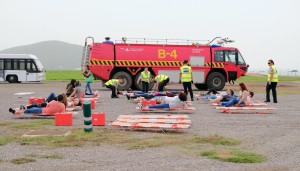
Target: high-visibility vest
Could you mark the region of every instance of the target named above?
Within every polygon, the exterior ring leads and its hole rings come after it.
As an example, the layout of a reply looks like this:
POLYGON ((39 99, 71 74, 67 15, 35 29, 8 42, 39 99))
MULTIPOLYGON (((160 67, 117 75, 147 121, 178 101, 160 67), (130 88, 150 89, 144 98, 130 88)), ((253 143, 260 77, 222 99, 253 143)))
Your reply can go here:
MULTIPOLYGON (((276 67, 274 65, 270 66, 272 67, 274 71, 272 80, 271 81, 272 82, 278 82, 278 76, 276 67)), ((270 81, 270 79, 271 74, 269 72, 268 74, 268 81, 270 81)))
POLYGON ((165 80, 169 78, 168 76, 164 75, 159 75, 155 77, 155 81, 157 78, 159 83, 160 83, 165 80))
POLYGON ((142 77, 141 78, 142 81, 145 82, 149 82, 150 77, 150 73, 148 70, 147 74, 144 70, 141 74, 142 77))
POLYGON ((116 83, 118 84, 116 85, 120 84, 120 81, 117 79, 112 79, 110 80, 105 83, 106 86, 113 85, 116 83))
POLYGON ((192 70, 190 66, 183 66, 180 68, 181 76, 181 81, 184 82, 191 82, 192 80, 192 70))

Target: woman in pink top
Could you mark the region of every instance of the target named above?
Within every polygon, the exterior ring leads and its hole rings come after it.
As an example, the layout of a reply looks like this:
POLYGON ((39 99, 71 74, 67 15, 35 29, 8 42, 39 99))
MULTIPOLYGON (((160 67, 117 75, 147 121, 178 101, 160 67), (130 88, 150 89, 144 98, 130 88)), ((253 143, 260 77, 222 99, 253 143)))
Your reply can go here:
MULTIPOLYGON (((56 100, 52 100, 52 101, 48 103, 46 107, 39 108, 35 107, 28 109, 24 110, 24 114, 40 114, 55 115, 53 114, 58 113, 65 112, 65 108, 66 108, 63 102, 65 100, 63 95, 58 95, 57 98, 57 102, 56 100)), ((16 111, 10 108, 9 111, 14 114, 21 114, 21 111, 16 111)))

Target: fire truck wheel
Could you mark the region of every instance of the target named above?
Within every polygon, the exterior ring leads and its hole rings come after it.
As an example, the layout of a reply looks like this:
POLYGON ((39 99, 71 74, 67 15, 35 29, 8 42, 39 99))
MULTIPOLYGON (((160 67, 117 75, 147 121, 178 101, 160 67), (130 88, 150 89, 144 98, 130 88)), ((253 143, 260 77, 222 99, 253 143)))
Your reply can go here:
POLYGON ((123 71, 119 71, 121 72, 117 72, 113 77, 114 79, 118 79, 122 78, 124 81, 123 83, 119 85, 119 89, 122 90, 127 90, 131 87, 132 83, 132 81, 131 76, 127 73, 123 71))
POLYGON ((221 73, 217 72, 214 72, 210 74, 207 79, 207 87, 210 89, 214 89, 218 91, 222 90, 224 88, 225 84, 225 78, 221 73))

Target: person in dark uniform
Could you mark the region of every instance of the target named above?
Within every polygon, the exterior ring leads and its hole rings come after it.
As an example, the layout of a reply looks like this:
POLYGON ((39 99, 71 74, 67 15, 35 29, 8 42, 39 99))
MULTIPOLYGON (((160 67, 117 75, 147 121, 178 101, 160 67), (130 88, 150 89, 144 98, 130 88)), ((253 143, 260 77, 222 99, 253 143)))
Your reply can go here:
POLYGON ((192 70, 190 66, 188 64, 190 63, 186 60, 182 63, 184 64, 180 69, 179 79, 179 83, 181 83, 182 81, 184 89, 184 93, 187 94, 189 89, 189 91, 191 99, 191 101, 194 101, 193 97, 193 93, 192 89, 193 79, 192 70))
POLYGON ((268 80, 266 87, 266 101, 264 102, 270 102, 270 90, 272 90, 273 102, 276 103, 277 103, 277 93, 276 89, 278 81, 279 81, 278 79, 278 75, 276 67, 274 66, 274 62, 271 58, 268 62, 269 67, 268 74, 268 78, 267 82, 268 80))

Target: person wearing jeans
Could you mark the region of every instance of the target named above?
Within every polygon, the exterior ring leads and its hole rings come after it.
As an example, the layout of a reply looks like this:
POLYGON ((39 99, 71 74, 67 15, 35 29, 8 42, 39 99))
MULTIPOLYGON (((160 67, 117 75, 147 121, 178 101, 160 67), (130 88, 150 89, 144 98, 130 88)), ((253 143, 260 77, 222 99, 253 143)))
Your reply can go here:
POLYGON ((86 80, 85 94, 93 95, 93 93, 90 86, 91 85, 89 84, 94 82, 94 77, 90 70, 89 66, 87 65, 86 64, 83 74, 86 80), (89 91, 89 93, 86 92, 89 91))

